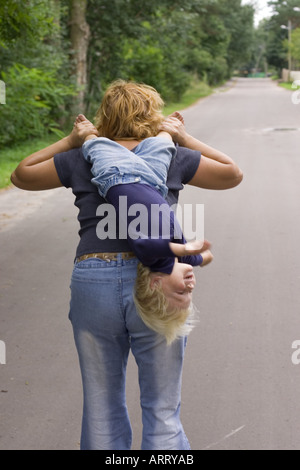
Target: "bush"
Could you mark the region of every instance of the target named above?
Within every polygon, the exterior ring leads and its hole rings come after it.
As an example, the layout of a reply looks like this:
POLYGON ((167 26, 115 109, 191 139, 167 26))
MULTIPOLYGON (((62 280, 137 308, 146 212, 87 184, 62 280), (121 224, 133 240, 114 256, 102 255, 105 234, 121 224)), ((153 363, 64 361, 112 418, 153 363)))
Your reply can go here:
POLYGON ((6 87, 6 105, 1 105, 0 126, 0 148, 10 143, 28 139, 32 137, 42 137, 49 132, 53 132, 60 136, 62 135, 58 128, 60 120, 64 114, 64 104, 67 98, 76 95, 74 88, 60 83, 53 73, 46 72, 36 68, 28 68, 23 65, 15 64, 5 72, 2 72, 2 79, 5 83, 6 87))
POLYGON ((180 100, 182 96, 187 89, 190 83, 191 77, 178 62, 174 60, 174 54, 164 49, 159 44, 155 44, 147 36, 143 41, 134 39, 125 41, 123 47, 123 64, 121 73, 123 78, 146 83, 156 88, 166 102, 170 102, 180 100))

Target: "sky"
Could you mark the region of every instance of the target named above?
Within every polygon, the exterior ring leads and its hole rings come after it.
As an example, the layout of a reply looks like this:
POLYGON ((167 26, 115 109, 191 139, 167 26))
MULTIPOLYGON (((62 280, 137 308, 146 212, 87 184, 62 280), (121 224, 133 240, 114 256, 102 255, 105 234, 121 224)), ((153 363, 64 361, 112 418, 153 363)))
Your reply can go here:
POLYGON ((256 25, 264 18, 269 17, 271 13, 272 9, 268 6, 268 0, 254 0, 256 1, 250 0, 243 0, 243 4, 251 3, 256 5, 256 14, 255 21, 256 25))

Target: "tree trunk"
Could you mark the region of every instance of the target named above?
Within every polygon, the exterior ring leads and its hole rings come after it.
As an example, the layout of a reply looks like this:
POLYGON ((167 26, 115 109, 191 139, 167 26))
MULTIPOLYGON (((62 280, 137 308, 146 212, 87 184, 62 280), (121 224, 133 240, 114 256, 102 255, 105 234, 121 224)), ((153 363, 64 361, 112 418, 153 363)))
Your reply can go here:
POLYGON ((87 0, 71 0, 71 34, 70 32, 73 55, 73 72, 75 76, 78 89, 78 96, 73 108, 74 114, 83 113, 85 112, 85 104, 84 99, 87 83, 87 56, 90 33, 90 28, 86 21, 86 16, 87 0))

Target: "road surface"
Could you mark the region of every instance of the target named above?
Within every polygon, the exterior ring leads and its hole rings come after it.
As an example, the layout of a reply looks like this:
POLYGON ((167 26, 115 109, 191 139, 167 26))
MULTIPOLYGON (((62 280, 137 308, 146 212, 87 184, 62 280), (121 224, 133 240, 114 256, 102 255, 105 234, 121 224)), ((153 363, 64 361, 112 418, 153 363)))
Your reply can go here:
MULTIPOLYGON (((291 93, 267 79, 239 79, 229 90, 217 93, 184 111, 187 128, 196 137, 226 152, 235 159, 244 171, 244 181, 240 187, 224 192, 207 191, 186 187, 181 197, 181 203, 205 204, 205 236, 213 242, 214 264, 197 272, 197 290, 194 297, 199 319, 197 328, 190 336, 186 357, 183 384, 182 420, 193 450, 255 450, 300 449, 300 365, 292 364, 292 344, 300 338, 300 250, 300 183, 300 105, 292 104, 291 93)), ((71 192, 62 189, 41 193, 26 193, 13 189, 0 193, 0 339, 6 347, 6 364, 0 365, 0 449, 79 449, 82 400, 80 374, 68 318, 69 282, 77 239, 76 211, 71 192)), ((136 367, 131 357, 128 372, 128 403, 134 435, 133 449, 140 449, 141 428, 136 367)))

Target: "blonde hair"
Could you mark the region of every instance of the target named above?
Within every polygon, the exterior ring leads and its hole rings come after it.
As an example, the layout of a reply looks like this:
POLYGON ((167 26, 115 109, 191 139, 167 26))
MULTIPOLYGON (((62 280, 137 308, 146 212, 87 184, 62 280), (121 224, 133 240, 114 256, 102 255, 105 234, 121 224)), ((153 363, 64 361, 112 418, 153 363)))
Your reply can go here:
POLYGON ((121 80, 117 80, 109 86, 104 96, 95 118, 95 125, 101 137, 106 137, 112 140, 143 140, 149 137, 156 136, 159 131, 159 127, 164 120, 163 111, 164 103, 158 92, 153 88, 147 85, 132 82, 128 82, 121 80))
POLYGON ((134 299, 139 315, 143 321, 148 327, 166 338, 167 344, 170 344, 179 337, 186 336, 191 332, 194 326, 193 310, 193 306, 187 309, 174 309, 170 311, 167 300, 161 287, 151 287, 151 270, 140 263, 138 266, 134 299))

